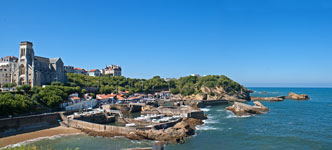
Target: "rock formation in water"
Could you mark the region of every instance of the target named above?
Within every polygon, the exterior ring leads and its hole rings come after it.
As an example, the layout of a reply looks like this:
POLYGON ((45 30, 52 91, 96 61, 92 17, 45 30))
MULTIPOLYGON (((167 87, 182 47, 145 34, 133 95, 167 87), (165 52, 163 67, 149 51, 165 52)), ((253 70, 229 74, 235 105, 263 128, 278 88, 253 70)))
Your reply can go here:
POLYGON ((300 100, 306 100, 310 99, 308 95, 306 94, 298 94, 291 92, 287 95, 289 96, 285 96, 269 97, 250 97, 252 101, 268 101, 272 102, 279 101, 283 101, 285 99, 300 100))
POLYGON ((282 97, 251 97, 251 100, 254 101, 270 101, 271 102, 282 101, 285 99, 282 97))
POLYGON ((226 109, 231 111, 237 116, 244 116, 256 114, 262 114, 269 111, 269 109, 259 102, 258 101, 254 101, 254 106, 253 106, 246 104, 238 102, 234 102, 234 104, 233 105, 226 108, 226 109))
POLYGON ((287 95, 289 96, 284 97, 287 99, 300 100, 308 100, 309 98, 310 97, 306 94, 298 94, 291 92, 287 95))

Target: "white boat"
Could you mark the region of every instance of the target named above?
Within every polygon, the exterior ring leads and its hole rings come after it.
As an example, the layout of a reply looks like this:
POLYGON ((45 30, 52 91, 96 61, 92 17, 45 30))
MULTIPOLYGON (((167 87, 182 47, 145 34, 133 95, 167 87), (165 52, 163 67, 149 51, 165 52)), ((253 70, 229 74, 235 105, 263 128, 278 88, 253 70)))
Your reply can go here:
POLYGON ((127 124, 124 126, 129 127, 136 127, 136 124, 134 123, 129 123, 131 124, 127 124))

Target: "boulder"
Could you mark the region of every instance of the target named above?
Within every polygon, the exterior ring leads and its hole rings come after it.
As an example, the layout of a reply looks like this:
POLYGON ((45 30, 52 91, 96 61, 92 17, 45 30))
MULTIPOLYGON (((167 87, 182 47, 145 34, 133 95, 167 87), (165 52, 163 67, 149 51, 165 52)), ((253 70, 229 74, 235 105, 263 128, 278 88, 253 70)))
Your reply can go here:
POLYGON ((251 100, 254 101, 268 101, 273 102, 278 101, 282 101, 285 99, 281 97, 251 97, 251 100))
POLYGON ((310 97, 306 94, 298 94, 291 92, 287 95, 289 96, 284 97, 287 99, 300 100, 308 100, 309 98, 310 97))
POLYGON ((253 106, 246 104, 238 102, 234 102, 234 104, 233 105, 226 108, 228 110, 232 111, 235 115, 240 116, 244 116, 256 114, 262 114, 270 110, 258 101, 255 101, 253 106))

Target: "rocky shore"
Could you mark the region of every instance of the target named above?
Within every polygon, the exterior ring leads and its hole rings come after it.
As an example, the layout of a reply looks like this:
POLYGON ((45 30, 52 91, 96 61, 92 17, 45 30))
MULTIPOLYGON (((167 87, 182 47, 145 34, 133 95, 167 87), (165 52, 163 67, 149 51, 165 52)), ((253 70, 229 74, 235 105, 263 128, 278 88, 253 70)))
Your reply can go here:
POLYGON ((172 95, 172 100, 182 100, 186 101, 199 100, 208 100, 206 101, 213 100, 223 100, 232 101, 245 102, 249 100, 250 100, 250 90, 243 88, 238 91, 228 92, 222 87, 221 86, 217 86, 213 88, 205 87, 207 86, 202 86, 200 89, 201 93, 184 96, 180 94, 172 95))
POLYGON ((168 128, 164 130, 155 130, 137 131, 134 135, 140 139, 147 139, 160 141, 166 143, 184 143, 186 139, 187 138, 195 134, 195 130, 197 125, 199 125, 203 124, 202 120, 190 118, 186 118, 172 127, 168 128))
POLYGON ((160 130, 153 129, 143 130, 137 130, 128 134, 116 134, 108 132, 98 132, 93 130, 85 129, 79 129, 83 132, 89 135, 90 136, 99 136, 108 137, 123 136, 130 139, 135 140, 141 140, 145 139, 159 141, 165 143, 165 144, 170 143, 176 144, 177 143, 184 143, 187 138, 195 134, 195 130, 197 125, 202 125, 203 121, 199 119, 189 118, 184 118, 182 121, 169 128, 160 130))

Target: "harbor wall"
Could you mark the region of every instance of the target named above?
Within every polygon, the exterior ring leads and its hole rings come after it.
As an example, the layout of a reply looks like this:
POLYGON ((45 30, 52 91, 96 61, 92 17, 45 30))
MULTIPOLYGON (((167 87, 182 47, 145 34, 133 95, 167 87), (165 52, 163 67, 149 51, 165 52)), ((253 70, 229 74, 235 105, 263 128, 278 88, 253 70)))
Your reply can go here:
POLYGON ((29 132, 45 129, 53 127, 59 126, 60 115, 57 113, 46 113, 48 114, 43 114, 27 116, 18 117, 10 118, 0 119, 0 138, 3 137, 29 132))
POLYGON ((183 117, 199 119, 203 119, 206 118, 206 117, 203 111, 199 110, 196 110, 188 108, 167 108, 163 107, 165 108, 160 108, 149 110, 143 111, 142 114, 158 114, 173 115, 182 115, 183 117))
POLYGON ((170 127, 172 127, 176 124, 182 121, 184 119, 181 118, 174 121, 165 123, 158 124, 153 126, 153 128, 158 129, 156 130, 162 129, 166 129, 170 127))
POLYGON ((226 100, 202 100, 204 101, 200 101, 197 103, 197 107, 201 108, 202 107, 210 106, 217 105, 221 105, 228 104, 228 101, 226 100))
POLYGON ((108 104, 106 105, 102 105, 102 108, 108 110, 114 109, 119 110, 123 113, 129 113, 140 112, 143 105, 135 104, 108 104))
POLYGON ((135 132, 136 130, 135 128, 125 127, 121 127, 108 125, 104 125, 93 123, 78 120, 74 120, 68 119, 65 123, 70 127, 71 127, 83 130, 88 130, 98 132, 105 132, 109 133, 113 135, 124 135, 124 136, 128 135, 132 132, 135 132))

